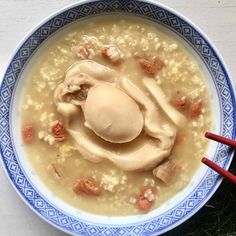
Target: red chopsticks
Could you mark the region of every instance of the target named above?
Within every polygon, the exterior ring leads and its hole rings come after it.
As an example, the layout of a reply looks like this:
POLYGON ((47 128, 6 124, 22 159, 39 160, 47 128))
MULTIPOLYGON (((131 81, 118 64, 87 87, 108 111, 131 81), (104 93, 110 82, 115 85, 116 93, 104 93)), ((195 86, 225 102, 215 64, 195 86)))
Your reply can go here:
POLYGON ((227 171, 216 164, 210 160, 204 157, 201 161, 209 167, 214 170, 221 175, 233 183, 236 184, 236 176, 227 171))
POLYGON ((209 132, 206 132, 205 135, 205 137, 213 140, 227 145, 231 147, 236 148, 236 141, 234 140, 223 137, 209 132))
MULTIPOLYGON (((209 167, 214 170, 221 175, 233 183, 236 184, 236 176, 222 168, 215 163, 208 159, 204 157, 203 157, 201 161, 209 167)), ((205 135, 205 137, 213 140, 227 145, 231 147, 236 148, 236 141, 234 140, 229 139, 209 132, 206 132, 205 135)))

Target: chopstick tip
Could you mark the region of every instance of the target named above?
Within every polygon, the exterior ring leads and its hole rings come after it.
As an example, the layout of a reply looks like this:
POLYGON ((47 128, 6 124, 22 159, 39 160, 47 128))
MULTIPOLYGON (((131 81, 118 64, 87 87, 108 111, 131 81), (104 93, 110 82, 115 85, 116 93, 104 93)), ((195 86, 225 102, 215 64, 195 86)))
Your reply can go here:
POLYGON ((210 133, 208 131, 206 132, 205 133, 205 137, 208 138, 210 133))

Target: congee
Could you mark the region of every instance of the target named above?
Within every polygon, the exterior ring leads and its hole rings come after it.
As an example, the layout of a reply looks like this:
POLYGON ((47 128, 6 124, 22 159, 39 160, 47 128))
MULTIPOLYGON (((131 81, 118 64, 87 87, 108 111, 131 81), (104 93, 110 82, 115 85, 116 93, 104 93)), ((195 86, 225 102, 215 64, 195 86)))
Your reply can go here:
POLYGON ((200 160, 206 149, 207 142, 203 137, 204 132, 210 128, 211 116, 208 93, 203 73, 195 57, 181 40, 157 24, 132 16, 116 15, 112 16, 96 17, 75 23, 53 36, 52 42, 41 52, 40 57, 30 71, 22 97, 21 110, 22 137, 27 155, 36 173, 52 193, 74 207, 89 212, 104 215, 128 215, 145 213, 160 206, 187 186, 200 164, 200 160))

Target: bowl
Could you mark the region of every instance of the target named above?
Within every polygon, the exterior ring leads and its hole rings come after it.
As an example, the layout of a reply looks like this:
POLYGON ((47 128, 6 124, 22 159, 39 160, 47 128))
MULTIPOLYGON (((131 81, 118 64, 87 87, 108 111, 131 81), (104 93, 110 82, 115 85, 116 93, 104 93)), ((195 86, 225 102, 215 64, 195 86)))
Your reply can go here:
MULTIPOLYGON (((236 113, 235 94, 230 77, 222 58, 204 33, 187 19, 173 10, 153 1, 146 1, 132 0, 128 1, 114 0, 110 1, 102 0, 82 1, 63 9, 47 18, 30 32, 17 47, 7 67, 0 89, 0 140, 1 161, 7 176, 18 194, 31 209, 46 221, 61 230, 73 235, 158 235, 168 231, 184 222, 199 210, 213 194, 221 183, 222 179, 218 174, 202 165, 197 171, 189 185, 183 190, 160 207, 146 214, 122 217, 109 217, 90 214, 76 209, 54 196, 44 185, 37 176, 25 156, 21 140, 21 132, 19 118, 19 99, 27 77, 27 73, 40 55, 41 47, 63 28, 78 20, 91 16, 98 15, 120 13, 125 13, 143 17, 160 25, 173 34, 182 39, 183 43, 194 53, 207 79, 207 84, 209 88, 212 111, 212 131, 228 138, 235 139, 235 117, 236 113)), ((211 142, 205 154, 226 170, 232 161, 233 151, 229 148, 219 143, 211 142)))

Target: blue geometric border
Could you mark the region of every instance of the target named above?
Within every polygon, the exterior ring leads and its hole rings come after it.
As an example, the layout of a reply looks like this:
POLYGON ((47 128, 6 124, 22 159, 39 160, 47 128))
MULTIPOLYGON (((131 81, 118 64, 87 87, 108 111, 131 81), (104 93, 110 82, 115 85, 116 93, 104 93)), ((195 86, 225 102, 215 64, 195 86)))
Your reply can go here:
MULTIPOLYGON (((218 176, 215 172, 208 170, 207 174, 201 181, 198 186, 190 195, 174 208, 165 213, 159 217, 151 219, 145 222, 125 226, 115 225, 105 225, 88 222, 74 218, 58 210, 36 191, 23 173, 15 155, 10 134, 10 108, 13 97, 13 92, 19 78, 28 60, 42 43, 51 35, 59 30, 64 26, 84 17, 88 16, 114 12, 124 12, 142 16, 159 23, 167 27, 180 36, 196 51, 203 60, 208 69, 211 74, 218 92, 223 113, 221 119, 222 121, 221 134, 226 137, 235 139, 235 119, 236 115, 235 106, 235 97, 231 82, 222 62, 213 48, 206 38, 190 23, 181 17, 164 7, 143 1, 125 0, 101 0, 76 5, 54 16, 45 23, 39 27, 25 40, 16 53, 10 63, 4 76, 0 91, 0 148, 3 165, 9 176, 12 182, 26 202, 40 215, 46 220, 63 230, 72 234, 85 235, 102 235, 106 236, 115 235, 157 235, 166 231, 181 223, 188 218, 205 203, 208 198, 212 195, 220 181, 218 176)), ((228 167, 231 161, 232 151, 223 145, 218 145, 218 151, 214 158, 217 163, 223 167, 228 167)))

